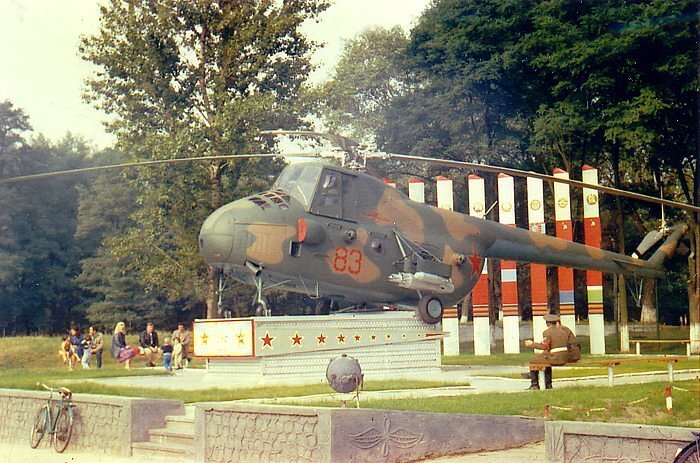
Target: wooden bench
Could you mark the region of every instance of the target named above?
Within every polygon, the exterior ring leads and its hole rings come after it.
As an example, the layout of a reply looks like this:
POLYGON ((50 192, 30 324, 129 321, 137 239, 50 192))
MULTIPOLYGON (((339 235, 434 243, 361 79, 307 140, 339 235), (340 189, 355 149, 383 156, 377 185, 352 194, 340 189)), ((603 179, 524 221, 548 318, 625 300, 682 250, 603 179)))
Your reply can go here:
MULTIPOLYGON (((662 362, 667 364, 667 367, 669 383, 673 383, 673 364, 678 362, 681 359, 678 357, 658 357, 654 358, 632 359, 619 359, 601 360, 581 361, 557 366, 590 366, 607 367, 608 371, 608 386, 613 386, 614 382, 614 367, 621 364, 645 362, 662 362)), ((540 383, 544 383, 544 370, 551 365, 545 364, 530 364, 530 370, 539 370, 540 383)))
POLYGON ((680 343, 685 343, 686 347, 686 356, 691 357, 691 342, 700 342, 700 341, 684 340, 685 339, 673 340, 660 340, 652 339, 638 340, 634 340, 630 339, 630 342, 634 342, 636 345, 636 355, 641 355, 640 350, 640 346, 642 343, 655 344, 680 343))

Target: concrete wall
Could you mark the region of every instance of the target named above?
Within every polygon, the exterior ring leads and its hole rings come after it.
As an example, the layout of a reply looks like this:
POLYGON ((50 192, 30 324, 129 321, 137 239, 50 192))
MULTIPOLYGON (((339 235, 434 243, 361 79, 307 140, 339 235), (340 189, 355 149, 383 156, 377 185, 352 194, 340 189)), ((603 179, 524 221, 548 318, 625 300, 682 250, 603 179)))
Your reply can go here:
POLYGON ((547 459, 551 462, 577 463, 582 462, 620 463, 635 462, 673 462, 676 452, 694 438, 690 428, 628 424, 574 422, 566 421, 545 422, 546 446, 547 459))
POLYGON ((220 462, 229 461, 266 462, 392 462, 418 460, 426 456, 494 450, 520 446, 545 439, 543 420, 504 416, 446 414, 378 410, 314 408, 233 403, 225 405, 212 403, 197 405, 195 416, 195 434, 198 440, 195 453, 199 462, 220 462))
MULTIPOLYGON (((131 455, 131 442, 148 441, 148 429, 164 426, 164 417, 169 414, 184 414, 184 405, 180 401, 83 394, 75 394, 72 401, 76 405, 73 433, 69 445, 69 449, 116 455, 131 455)), ((29 444, 31 428, 37 411, 46 401, 49 392, 6 389, 0 389, 0 442, 29 444)), ((40 445, 47 448, 51 443, 47 433, 40 445)))

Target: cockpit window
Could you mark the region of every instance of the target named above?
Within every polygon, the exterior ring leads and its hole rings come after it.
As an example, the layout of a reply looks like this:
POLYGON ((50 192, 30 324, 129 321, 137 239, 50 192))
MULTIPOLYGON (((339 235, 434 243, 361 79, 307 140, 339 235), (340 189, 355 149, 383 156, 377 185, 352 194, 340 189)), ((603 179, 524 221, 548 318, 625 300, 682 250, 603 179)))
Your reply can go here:
POLYGON ((287 166, 282 172, 274 184, 273 189, 278 189, 283 191, 302 203, 307 209, 310 207, 313 196, 314 190, 319 180, 322 168, 320 165, 310 165, 296 165, 287 166))

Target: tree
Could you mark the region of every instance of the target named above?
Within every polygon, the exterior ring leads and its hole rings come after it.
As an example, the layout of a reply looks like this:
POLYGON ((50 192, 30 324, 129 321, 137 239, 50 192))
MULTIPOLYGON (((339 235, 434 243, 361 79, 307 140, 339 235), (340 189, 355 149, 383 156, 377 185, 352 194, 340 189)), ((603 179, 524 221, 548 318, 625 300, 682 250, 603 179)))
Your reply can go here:
MULTIPOLYGON (((184 155, 211 155, 256 152, 264 145, 255 137, 261 128, 298 127, 303 109, 298 106, 299 91, 311 68, 309 56, 315 45, 304 38, 299 29, 304 20, 315 17, 329 5, 323 0, 298 0, 279 3, 266 0, 195 2, 140 0, 112 0, 101 11, 101 33, 84 40, 82 50, 84 58, 100 66, 102 71, 88 83, 87 99, 117 117, 107 128, 117 135, 118 147, 137 159, 161 159, 184 155)), ((134 217, 137 225, 119 241, 118 252, 133 255, 130 260, 148 287, 163 286, 171 300, 204 296, 208 317, 218 316, 217 297, 218 273, 206 268, 197 253, 197 228, 208 214, 228 200, 245 193, 240 186, 248 176, 274 171, 278 165, 267 161, 234 162, 211 161, 201 164, 143 171, 135 181, 139 188, 139 201, 142 207, 134 217)))

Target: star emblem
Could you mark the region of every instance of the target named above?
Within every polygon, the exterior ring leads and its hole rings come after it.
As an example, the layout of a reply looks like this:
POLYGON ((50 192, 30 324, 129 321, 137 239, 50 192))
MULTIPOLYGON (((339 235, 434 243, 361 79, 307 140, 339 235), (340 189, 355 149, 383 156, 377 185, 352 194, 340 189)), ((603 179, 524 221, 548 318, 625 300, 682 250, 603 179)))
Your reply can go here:
POLYGON ((321 333, 320 336, 317 337, 318 341, 318 344, 325 344, 326 337, 321 333))
POLYGON ((263 345, 262 347, 268 346, 272 348, 272 340, 276 339, 274 337, 270 337, 270 336, 267 330, 266 333, 265 337, 259 338, 263 341, 263 345))
POLYGON ((354 338, 356 342, 359 342, 361 338, 361 336, 359 335, 355 335, 354 338))
POLYGON ((372 341, 376 340, 376 335, 372 335, 371 338, 372 341))
POLYGON ((341 332, 341 334, 337 336, 338 342, 340 343, 344 343, 345 341, 345 337, 341 332))
POLYGON ((482 260, 476 253, 474 249, 473 254, 470 256, 468 258, 472 266, 471 274, 472 276, 480 271, 480 268, 482 260))
POLYGON ((238 335, 237 333, 238 344, 240 345, 244 345, 245 343, 245 337, 242 331, 239 331, 238 335))
POLYGON ((295 332, 295 336, 290 338, 291 339, 293 340, 293 345, 297 345, 301 346, 301 340, 304 338, 298 335, 300 334, 296 333, 295 332))
POLYGON ((206 345, 207 344, 208 336, 206 333, 203 333, 201 337, 202 344, 206 345))

